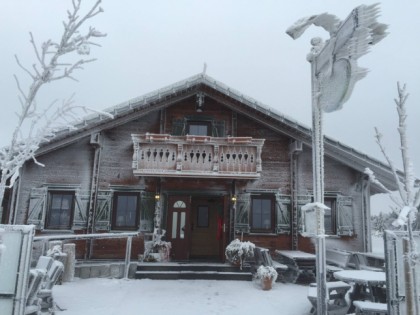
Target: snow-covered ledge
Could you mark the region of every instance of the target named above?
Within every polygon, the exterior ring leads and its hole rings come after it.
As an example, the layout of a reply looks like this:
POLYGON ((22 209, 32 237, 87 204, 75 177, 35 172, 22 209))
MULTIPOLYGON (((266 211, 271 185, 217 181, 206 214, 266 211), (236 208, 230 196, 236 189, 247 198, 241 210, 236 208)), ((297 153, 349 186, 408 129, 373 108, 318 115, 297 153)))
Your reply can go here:
POLYGON ((190 135, 184 136, 172 136, 168 134, 148 134, 132 134, 133 146, 134 146, 133 163, 134 175, 141 176, 197 177, 206 178, 239 178, 252 179, 259 178, 262 169, 261 152, 265 139, 254 139, 250 137, 224 137, 194 136, 190 135))

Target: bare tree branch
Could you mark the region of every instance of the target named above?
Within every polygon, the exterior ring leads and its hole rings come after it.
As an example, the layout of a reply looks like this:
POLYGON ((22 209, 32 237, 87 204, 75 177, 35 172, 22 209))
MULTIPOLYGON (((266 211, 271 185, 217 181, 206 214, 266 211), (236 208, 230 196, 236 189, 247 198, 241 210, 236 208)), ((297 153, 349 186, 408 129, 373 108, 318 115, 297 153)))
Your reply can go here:
POLYGON ((72 10, 67 10, 67 20, 63 22, 63 32, 59 41, 47 40, 38 47, 32 33, 30 33, 30 43, 34 51, 36 61, 32 66, 32 71, 22 65, 19 58, 15 56, 17 64, 32 80, 25 92, 17 76, 14 76, 19 94, 20 111, 17 113, 18 121, 12 135, 9 145, 0 150, 0 206, 3 199, 5 189, 7 185, 11 186, 19 175, 19 170, 26 161, 32 159, 35 164, 42 165, 36 159, 35 154, 42 142, 48 141, 55 136, 56 132, 65 128, 74 128, 72 123, 78 118, 78 111, 86 111, 85 107, 75 106, 72 97, 56 107, 54 101, 44 110, 39 112, 37 108, 36 97, 40 89, 47 83, 67 78, 75 81, 74 72, 83 69, 84 64, 95 61, 95 59, 81 59, 73 63, 59 61, 63 56, 67 56, 74 52, 80 55, 89 55, 91 45, 100 46, 91 39, 106 36, 91 26, 84 33, 81 29, 85 22, 103 11, 99 5, 102 0, 97 0, 85 15, 80 16, 81 0, 72 0, 72 10), (29 126, 29 131, 23 134, 23 126, 29 126))

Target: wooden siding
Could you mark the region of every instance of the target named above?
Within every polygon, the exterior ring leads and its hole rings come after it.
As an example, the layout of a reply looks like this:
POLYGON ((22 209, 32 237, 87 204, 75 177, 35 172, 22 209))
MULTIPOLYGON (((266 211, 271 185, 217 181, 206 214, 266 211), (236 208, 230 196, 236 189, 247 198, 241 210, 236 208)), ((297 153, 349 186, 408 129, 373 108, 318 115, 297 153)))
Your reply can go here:
MULTIPOLYGON (((180 102, 160 111, 152 112, 143 117, 134 119, 122 125, 101 131, 101 148, 99 172, 99 189, 108 190, 120 187, 127 189, 143 190, 154 193, 159 188, 163 194, 178 193, 196 195, 204 194, 211 195, 230 196, 234 185, 236 195, 248 191, 279 192, 284 195, 291 195, 291 158, 289 152, 289 145, 293 141, 291 137, 273 130, 253 119, 237 113, 206 96, 202 114, 196 112, 195 97, 180 102), (152 177, 148 178, 134 175, 132 167, 133 157, 133 143, 130 134, 160 133, 171 133, 173 121, 182 119, 186 116, 195 117, 211 117, 215 120, 225 122, 225 135, 266 139, 262 151, 262 170, 258 179, 221 179, 152 177)), ((22 170, 16 216, 16 223, 21 224, 26 223, 31 188, 37 188, 47 184, 58 184, 78 186, 85 191, 90 191, 94 150, 88 137, 77 142, 50 152, 38 157, 39 162, 46 164, 45 168, 40 167, 29 161, 22 170)), ((354 209, 354 221, 355 235, 351 237, 339 237, 328 239, 328 246, 357 250, 363 250, 363 236, 361 174, 327 156, 325 160, 325 191, 339 192, 344 195, 352 197, 354 209)), ((303 145, 303 150, 297 157, 297 195, 308 195, 312 190, 312 157, 310 148, 303 145)), ((275 249, 292 249, 292 234, 245 234, 243 239, 252 241, 259 246, 275 249)), ((95 241, 93 256, 97 258, 109 258, 124 257, 125 241, 111 241, 109 249, 103 245, 110 241, 95 241)), ((313 245, 310 239, 299 237, 299 249, 313 252, 313 245)), ((133 256, 143 252, 143 239, 141 238, 133 243, 133 256)), ((85 249, 82 243, 77 248, 79 258, 85 249)), ((229 219, 227 196, 224 216, 229 219)), ((226 235, 232 235, 233 231, 228 230, 226 235)), ((233 223, 225 220, 228 227, 233 223)))

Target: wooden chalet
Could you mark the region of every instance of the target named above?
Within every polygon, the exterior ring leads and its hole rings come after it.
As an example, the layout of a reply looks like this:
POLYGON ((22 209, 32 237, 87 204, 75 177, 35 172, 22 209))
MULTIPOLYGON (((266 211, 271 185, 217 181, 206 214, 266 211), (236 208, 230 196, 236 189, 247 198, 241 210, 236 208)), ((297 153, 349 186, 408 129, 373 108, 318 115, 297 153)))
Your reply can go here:
MULTIPOLYGON (((172 243, 171 258, 175 261, 195 260, 224 261, 224 249, 232 239, 242 237, 270 250, 292 249, 314 252, 312 241, 301 235, 301 206, 312 201, 312 158, 310 129, 204 74, 200 74, 170 86, 108 109, 114 118, 98 115, 88 117, 73 130, 60 132, 49 142, 43 144, 37 153, 37 159, 46 166, 41 168, 29 160, 23 168, 19 180, 8 196, 7 219, 16 224, 35 224, 38 234, 89 233, 140 231, 140 236, 133 241, 133 255, 143 254, 145 241, 153 232, 155 211, 161 211, 161 225, 166 231, 166 240, 172 243)), ((325 203, 332 209, 325 214, 325 226, 328 236, 327 247, 363 251, 370 250, 370 196, 381 191, 369 181, 363 170, 368 166, 384 184, 393 187, 392 176, 386 165, 327 137, 325 143, 325 203)), ((90 258, 124 258, 125 240, 96 240, 89 253, 90 258)), ((78 242, 77 253, 79 257, 86 255, 86 247, 78 242)))

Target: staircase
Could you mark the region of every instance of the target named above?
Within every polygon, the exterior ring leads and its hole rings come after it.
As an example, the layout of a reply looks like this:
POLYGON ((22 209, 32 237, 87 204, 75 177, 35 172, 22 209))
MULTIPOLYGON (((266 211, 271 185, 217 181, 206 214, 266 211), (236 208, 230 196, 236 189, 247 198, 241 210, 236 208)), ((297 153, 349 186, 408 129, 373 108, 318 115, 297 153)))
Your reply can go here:
POLYGON ((172 262, 168 263, 138 263, 137 270, 135 274, 136 279, 172 280, 177 280, 181 279, 190 280, 229 280, 252 281, 252 274, 249 266, 244 266, 242 270, 238 267, 229 264, 217 263, 175 263, 172 262))

